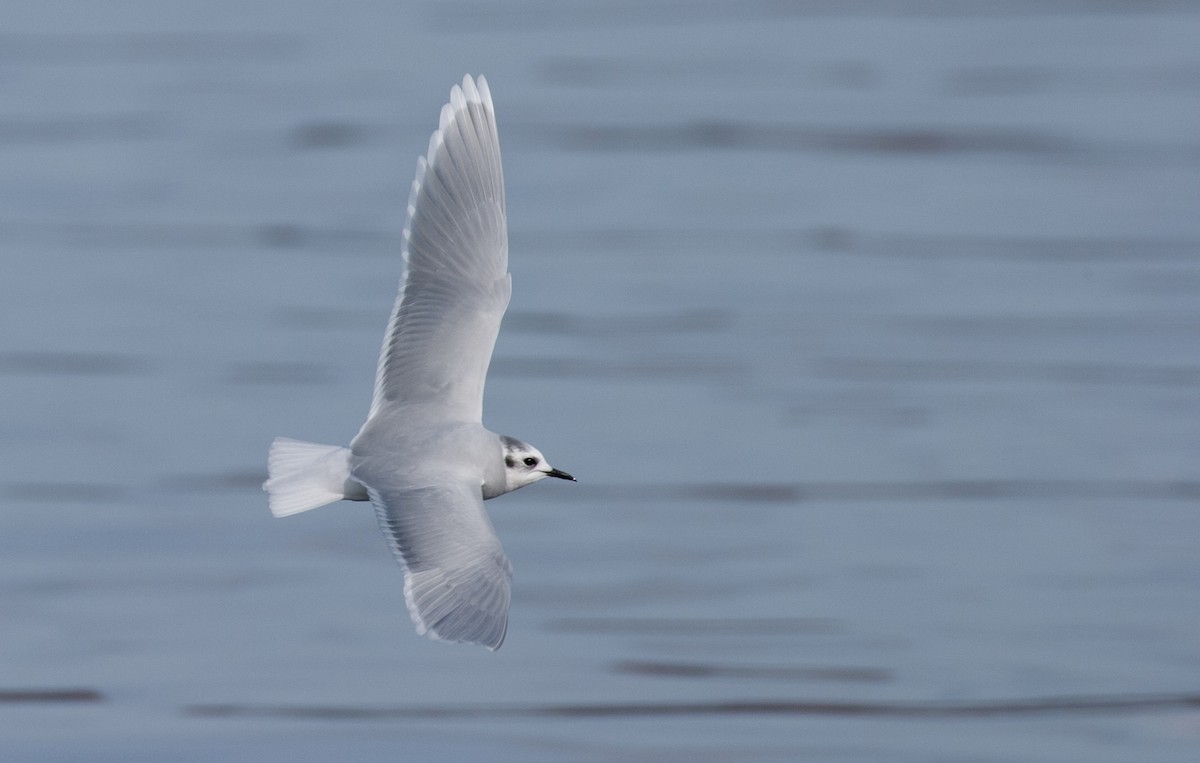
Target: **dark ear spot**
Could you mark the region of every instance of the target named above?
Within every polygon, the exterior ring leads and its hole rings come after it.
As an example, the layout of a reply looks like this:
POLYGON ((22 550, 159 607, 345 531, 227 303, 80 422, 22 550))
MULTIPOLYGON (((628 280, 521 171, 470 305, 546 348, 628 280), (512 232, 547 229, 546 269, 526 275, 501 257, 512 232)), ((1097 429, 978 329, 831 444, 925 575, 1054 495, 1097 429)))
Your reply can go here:
POLYGON ((505 463, 508 468, 512 468, 516 465, 515 459, 511 456, 505 456, 505 463))

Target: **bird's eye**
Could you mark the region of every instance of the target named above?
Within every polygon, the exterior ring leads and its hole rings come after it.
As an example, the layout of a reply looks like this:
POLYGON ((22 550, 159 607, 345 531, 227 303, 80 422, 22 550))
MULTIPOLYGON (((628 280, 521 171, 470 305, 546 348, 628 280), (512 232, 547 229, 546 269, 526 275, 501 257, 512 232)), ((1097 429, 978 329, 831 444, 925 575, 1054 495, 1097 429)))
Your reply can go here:
POLYGON ((525 465, 532 467, 538 464, 538 459, 531 457, 526 457, 523 461, 525 465))

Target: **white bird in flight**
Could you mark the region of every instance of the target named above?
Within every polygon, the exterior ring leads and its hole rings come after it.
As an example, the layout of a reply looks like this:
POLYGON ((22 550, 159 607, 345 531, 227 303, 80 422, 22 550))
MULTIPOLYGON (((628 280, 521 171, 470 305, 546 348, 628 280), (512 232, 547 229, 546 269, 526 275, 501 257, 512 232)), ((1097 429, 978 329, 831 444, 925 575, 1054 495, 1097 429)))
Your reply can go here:
POLYGON ((383 534, 404 571, 406 604, 418 632, 440 640, 476 643, 495 651, 506 637, 512 568, 484 508, 483 501, 550 477, 575 481, 569 473, 553 468, 533 445, 488 431, 481 423, 485 375, 511 291, 502 167, 492 99, 485 78, 467 78, 453 89, 412 184, 402 245, 403 276, 379 357, 373 400, 366 422, 348 448, 276 438, 268 455, 269 477, 265 484, 271 512, 280 518, 344 499, 373 502, 383 534))

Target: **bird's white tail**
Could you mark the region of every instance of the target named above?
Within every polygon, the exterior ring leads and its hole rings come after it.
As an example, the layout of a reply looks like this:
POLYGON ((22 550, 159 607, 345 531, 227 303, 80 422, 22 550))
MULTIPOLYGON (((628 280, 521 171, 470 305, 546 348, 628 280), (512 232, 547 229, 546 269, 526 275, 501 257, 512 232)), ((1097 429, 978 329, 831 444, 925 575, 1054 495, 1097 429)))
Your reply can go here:
POLYGON ((367 496, 364 489, 350 478, 349 459, 352 451, 343 447, 325 445, 279 437, 272 442, 268 458, 268 478, 262 488, 269 493, 269 509, 275 517, 282 517, 310 510, 342 499, 365 500, 367 496))

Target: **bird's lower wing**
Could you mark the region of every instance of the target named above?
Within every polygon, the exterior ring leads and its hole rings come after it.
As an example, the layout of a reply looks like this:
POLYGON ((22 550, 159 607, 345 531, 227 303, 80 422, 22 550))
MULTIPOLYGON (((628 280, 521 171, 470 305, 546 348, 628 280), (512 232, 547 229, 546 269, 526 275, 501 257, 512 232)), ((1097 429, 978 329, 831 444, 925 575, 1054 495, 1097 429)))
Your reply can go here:
POLYGON ((367 489, 385 537, 405 571, 405 600, 418 632, 444 641, 478 643, 492 650, 499 648, 506 634, 512 569, 484 508, 479 485, 460 483, 430 487, 377 489, 368 484, 367 489))

